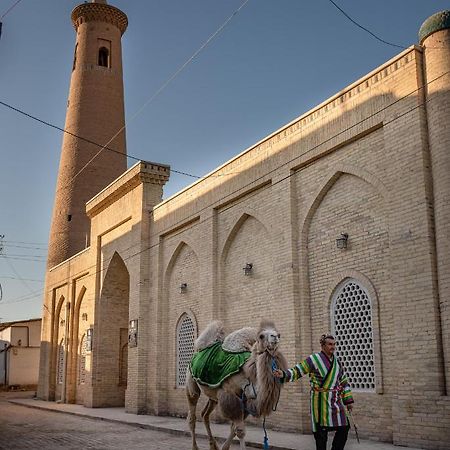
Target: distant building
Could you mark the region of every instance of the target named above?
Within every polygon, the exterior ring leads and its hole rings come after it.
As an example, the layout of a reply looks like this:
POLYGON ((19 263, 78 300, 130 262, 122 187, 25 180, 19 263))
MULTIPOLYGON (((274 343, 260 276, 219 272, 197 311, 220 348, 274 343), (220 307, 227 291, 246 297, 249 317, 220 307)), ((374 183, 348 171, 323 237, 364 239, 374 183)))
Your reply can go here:
MULTIPOLYGON (((162 202, 162 189, 169 177, 169 166, 141 161, 124 173, 125 137, 122 132, 109 145, 115 152, 103 150, 88 142, 65 134, 52 222, 44 302, 39 391, 40 398, 97 407, 125 405, 127 412, 184 415, 187 410, 184 388, 186 370, 196 335, 212 320, 221 319, 229 330, 258 323, 260 318, 272 318, 282 333, 284 351, 291 364, 318 348, 320 335, 329 330, 337 335, 338 352, 353 385, 360 435, 369 438, 430 449, 448 448, 450 430, 450 12, 444 11, 429 18, 420 29, 419 44, 412 46, 180 192, 162 202)), ((91 141, 105 144, 124 124, 121 49, 121 37, 127 26, 126 14, 100 0, 77 6, 71 14, 77 36, 65 129, 91 141)), ((285 430, 310 432, 308 385, 304 382, 287 387, 269 424, 285 430)))
POLYGON ((26 320, 4 323, 0 323, 0 386, 8 387, 15 386, 37 386, 38 382, 39 366, 39 359, 41 336, 41 319, 26 320))

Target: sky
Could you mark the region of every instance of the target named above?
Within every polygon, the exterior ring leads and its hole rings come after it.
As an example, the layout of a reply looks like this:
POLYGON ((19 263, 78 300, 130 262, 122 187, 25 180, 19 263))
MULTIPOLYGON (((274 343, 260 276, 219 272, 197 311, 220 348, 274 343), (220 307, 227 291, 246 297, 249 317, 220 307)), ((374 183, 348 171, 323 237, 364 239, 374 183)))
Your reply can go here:
MULTIPOLYGON (((122 40, 128 154, 141 159, 167 164, 173 169, 197 176, 202 176, 379 66, 417 41, 418 30, 425 19, 436 12, 449 8, 449 0, 379 0, 375 2, 356 0, 334 0, 351 18, 380 38, 399 47, 383 43, 351 22, 328 0, 115 0, 107 2, 127 13, 129 26, 122 40), (232 15, 231 20, 159 94, 154 95, 232 15)), ((0 249, 0 322, 41 317, 47 245, 62 138, 61 132, 24 116, 0 104, 0 236, 4 235, 0 249)), ((73 0, 15 0, 0 0, 0 17, 13 7, 1 20, 3 24, 0 42, 0 101, 63 129, 64 125, 75 38, 69 14, 81 2, 73 0)), ((164 190, 165 198, 194 182, 196 178, 173 173, 164 190)))

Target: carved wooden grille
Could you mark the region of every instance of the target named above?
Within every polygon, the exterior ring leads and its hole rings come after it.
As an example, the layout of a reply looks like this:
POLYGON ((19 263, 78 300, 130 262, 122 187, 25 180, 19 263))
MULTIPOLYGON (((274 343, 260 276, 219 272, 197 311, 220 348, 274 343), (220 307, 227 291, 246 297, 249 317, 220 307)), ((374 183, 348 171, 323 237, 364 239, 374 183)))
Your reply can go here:
POLYGON ((179 323, 177 333, 177 387, 181 387, 185 386, 186 380, 186 372, 194 351, 195 329, 192 319, 188 316, 184 314, 179 323))
POLYGON ((78 380, 78 384, 85 384, 86 378, 86 337, 87 336, 83 335, 80 346, 79 367, 78 380))
POLYGON ((58 348, 58 352, 57 371, 57 381, 58 385, 63 383, 64 373, 64 359, 65 355, 64 348, 64 339, 61 339, 60 344, 58 348))
POLYGON ((375 391, 375 383, 374 354, 373 337, 372 314, 371 300, 367 292, 357 281, 352 279, 347 281, 337 292, 333 300, 332 310, 334 331, 337 343, 336 353, 344 367, 350 383, 353 389, 365 391, 375 391))

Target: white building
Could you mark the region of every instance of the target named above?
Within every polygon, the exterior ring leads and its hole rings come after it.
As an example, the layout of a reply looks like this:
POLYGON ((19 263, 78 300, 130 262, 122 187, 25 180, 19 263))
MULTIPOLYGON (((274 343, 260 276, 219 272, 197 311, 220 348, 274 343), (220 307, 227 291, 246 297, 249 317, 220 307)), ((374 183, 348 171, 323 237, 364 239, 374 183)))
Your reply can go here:
POLYGON ((37 385, 38 381, 41 325, 41 319, 30 319, 27 320, 11 322, 0 324, 0 386, 30 386, 37 385))

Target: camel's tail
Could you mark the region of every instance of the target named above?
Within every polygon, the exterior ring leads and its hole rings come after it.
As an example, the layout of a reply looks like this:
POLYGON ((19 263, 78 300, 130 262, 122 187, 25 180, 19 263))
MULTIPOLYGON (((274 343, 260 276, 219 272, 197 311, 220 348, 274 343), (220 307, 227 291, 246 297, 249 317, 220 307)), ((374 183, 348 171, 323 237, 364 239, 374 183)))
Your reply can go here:
POLYGON ((217 341, 223 342, 225 335, 224 328, 222 322, 218 321, 213 321, 206 327, 195 341, 194 346, 194 351, 199 351, 209 346, 217 341))

